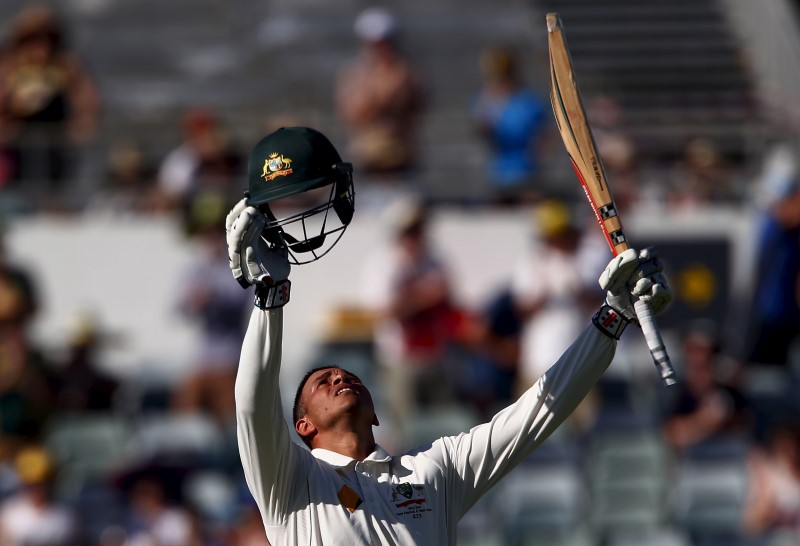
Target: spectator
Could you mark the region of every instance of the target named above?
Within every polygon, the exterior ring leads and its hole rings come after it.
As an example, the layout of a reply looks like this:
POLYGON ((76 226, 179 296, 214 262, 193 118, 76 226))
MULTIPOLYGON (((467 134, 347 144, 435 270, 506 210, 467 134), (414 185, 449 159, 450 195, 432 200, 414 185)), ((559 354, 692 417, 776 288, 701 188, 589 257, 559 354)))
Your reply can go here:
POLYGON ((566 348, 582 326, 587 307, 597 304, 600 296, 594 275, 603 267, 601 262, 607 259, 607 253, 598 239, 591 237, 584 238, 565 202, 557 200, 545 200, 534 208, 535 237, 533 247, 517 264, 512 277, 512 295, 523 322, 521 365, 519 372, 520 389, 524 390, 536 381, 566 348))
POLYGON ((727 437, 745 437, 749 425, 746 401, 735 384, 735 366, 723 354, 716 326, 709 321, 701 320, 692 323, 683 338, 683 362, 682 379, 675 388, 674 400, 667 413, 663 431, 666 442, 678 451, 685 451, 708 442, 727 437))
POLYGON ((22 484, 21 489, 6 500, 0 507, 0 542, 5 546, 79 546, 80 542, 80 528, 76 514, 69 508, 57 504, 53 501, 52 490, 55 473, 54 463, 46 452, 38 447, 28 447, 21 450, 15 458, 15 467, 22 484))
POLYGON ((544 101, 522 83, 517 60, 511 50, 503 47, 493 47, 483 50, 480 59, 480 66, 483 78, 483 86, 476 100, 472 114, 475 125, 489 148, 488 174, 491 186, 491 200, 498 204, 514 204, 533 199, 541 189, 535 186, 535 179, 539 172, 539 156, 550 110, 544 101))
POLYGON ((88 144, 96 134, 99 111, 98 93, 81 60, 66 46, 63 26, 52 9, 41 6, 27 8, 20 12, 12 24, 10 38, 0 58, 0 161, 0 185, 25 182, 27 191, 31 189, 28 184, 43 181, 47 184, 38 190, 63 189, 62 183, 72 172, 70 164, 72 147, 88 144))
POLYGON ((265 535, 263 523, 256 504, 252 503, 242 507, 239 516, 232 526, 231 533, 231 546, 271 546, 265 535))
POLYGON ((656 201, 655 188, 646 186, 641 177, 639 155, 636 143, 623 128, 624 110, 619 101, 609 96, 601 95, 590 102, 588 115, 592 126, 592 132, 608 178, 613 181, 615 205, 620 215, 625 216, 630 206, 641 200, 656 201))
POLYGON ((459 396, 469 402, 484 419, 488 419, 500 408, 504 407, 513 401, 520 361, 521 332, 523 325, 510 288, 503 288, 489 300, 488 304, 471 318, 466 340, 470 352, 465 359, 466 367, 465 373, 460 373, 458 380, 459 396))
POLYGON ((5 445, 13 445, 35 439, 40 432, 45 420, 52 410, 51 393, 52 380, 50 371, 41 354, 31 346, 28 337, 28 327, 38 308, 38 294, 31 275, 24 269, 15 265, 8 259, 2 239, 0 239, 0 437, 5 445))
POLYGON ((168 499, 164 488, 158 480, 152 478, 142 477, 134 484, 130 494, 130 519, 128 523, 127 536, 124 546, 185 546, 190 544, 195 532, 191 515, 185 507, 168 499))
POLYGON ((103 371, 98 362, 98 352, 104 342, 109 341, 109 335, 99 332, 96 319, 88 316, 81 316, 77 320, 68 345, 66 362, 59 367, 55 384, 55 401, 56 409, 61 412, 78 413, 100 412, 112 410, 119 385, 118 381, 103 371))
POLYGON ((416 200, 397 202, 391 212, 394 241, 388 255, 374 256, 364 271, 364 294, 369 307, 377 311, 377 324, 375 343, 384 378, 391 418, 398 424, 399 438, 407 432, 407 427, 417 409, 454 401, 453 380, 448 371, 448 350, 456 325, 456 314, 451 295, 451 283, 448 270, 428 241, 429 218, 427 209, 416 200))
POLYGON ((800 336, 800 297, 798 290, 800 279, 800 186, 798 182, 797 163, 793 150, 784 146, 775 149, 768 161, 765 172, 757 191, 759 211, 756 245, 755 278, 752 303, 750 307, 751 337, 746 358, 749 363, 775 366, 788 367, 792 346, 800 336))
POLYGON ((13 324, 26 329, 38 309, 38 296, 33 277, 23 268, 12 263, 8 257, 3 239, 5 227, 0 225, 0 324, 13 324))
MULTIPOLYGON (((178 307, 185 316, 199 325, 201 333, 201 341, 194 359, 193 369, 175 392, 175 407, 180 411, 190 412, 203 411, 213 415, 222 425, 231 423, 234 416, 234 385, 241 343, 245 326, 245 312, 251 299, 247 292, 231 282, 225 243, 218 233, 219 217, 213 213, 213 206, 197 211, 194 222, 194 241, 197 245, 196 260, 190 267, 178 297, 178 307)), ((224 205, 219 212, 225 214, 224 205)))
POLYGON ((755 535, 762 535, 777 531, 790 531, 796 542, 800 537, 800 460, 800 430, 796 423, 785 423, 776 427, 767 445, 763 448, 755 449, 748 460, 748 494, 744 512, 744 525, 746 530, 755 535))
POLYGON ((143 213, 156 211, 163 205, 157 197, 155 185, 156 173, 140 144, 132 140, 118 140, 111 143, 108 153, 108 173, 107 182, 103 194, 100 199, 99 206, 117 212, 143 213))
POLYGON ((736 193, 733 174, 716 142, 707 138, 695 138, 690 140, 685 149, 683 158, 672 175, 671 187, 667 196, 667 205, 674 209, 682 209, 704 207, 714 204, 731 204, 737 202, 739 197, 736 193))
POLYGON ((0 436, 4 442, 17 445, 35 440, 39 437, 53 409, 52 392, 52 375, 42 356, 30 345, 25 332, 19 324, 0 325, 0 361, 2 365, 0 376, 0 436))
POLYGON ((207 109, 198 107, 187 110, 183 120, 183 142, 166 156, 158 170, 158 186, 164 208, 186 208, 193 197, 204 192, 211 192, 225 196, 233 191, 231 182, 238 173, 240 158, 234 149, 229 137, 216 117, 207 109))
POLYGON ((349 140, 349 153, 358 170, 367 177, 388 178, 392 175, 406 174, 418 164, 417 134, 425 103, 424 92, 420 77, 398 48, 398 24, 393 14, 382 8, 369 8, 357 16, 354 29, 362 47, 361 55, 339 73, 336 91, 336 109, 346 129, 349 140))

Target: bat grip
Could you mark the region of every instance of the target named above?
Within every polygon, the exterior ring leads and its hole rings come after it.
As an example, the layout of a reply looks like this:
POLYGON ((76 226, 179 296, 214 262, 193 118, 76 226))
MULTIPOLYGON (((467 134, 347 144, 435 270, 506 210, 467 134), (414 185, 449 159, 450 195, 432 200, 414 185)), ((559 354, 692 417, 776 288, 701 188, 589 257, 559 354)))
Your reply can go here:
POLYGON ((637 300, 634 305, 637 317, 655 365, 665 387, 676 383, 675 374, 652 312, 650 305, 641 300, 637 300))

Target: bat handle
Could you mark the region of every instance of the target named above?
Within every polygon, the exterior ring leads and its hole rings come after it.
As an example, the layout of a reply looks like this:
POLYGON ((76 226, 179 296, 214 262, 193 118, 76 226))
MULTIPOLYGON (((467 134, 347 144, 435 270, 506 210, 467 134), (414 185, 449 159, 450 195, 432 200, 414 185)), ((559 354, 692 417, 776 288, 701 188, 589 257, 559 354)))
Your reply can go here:
POLYGON ((655 365, 664 385, 667 386, 676 384, 675 373, 659 331, 650 305, 641 300, 637 300, 634 305, 637 317, 644 335, 655 365))

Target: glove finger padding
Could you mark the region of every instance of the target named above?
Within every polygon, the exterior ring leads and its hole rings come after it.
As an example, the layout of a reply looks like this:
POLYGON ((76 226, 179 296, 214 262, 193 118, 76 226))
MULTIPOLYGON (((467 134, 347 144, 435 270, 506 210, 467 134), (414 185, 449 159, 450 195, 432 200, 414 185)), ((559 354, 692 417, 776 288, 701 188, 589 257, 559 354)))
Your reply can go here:
POLYGON ((228 216, 226 220, 226 240, 228 248, 229 259, 233 262, 236 257, 240 257, 242 240, 250 223, 252 217, 257 214, 257 210, 252 207, 246 207, 239 210, 239 214, 235 217, 231 217, 238 207, 238 203, 228 216))
POLYGON ((228 214, 226 218, 226 232, 230 232, 235 222, 238 218, 243 210, 248 206, 246 198, 243 198, 236 204, 228 214))
POLYGON ((632 294, 637 298, 649 304, 654 314, 662 313, 672 300, 672 293, 667 283, 666 277, 662 273, 658 272, 647 277, 642 278, 637 281, 632 290, 632 294))
POLYGON ((602 273, 599 279, 599 283, 602 289, 611 292, 616 293, 626 288, 629 279, 636 269, 639 263, 639 257, 634 249, 628 249, 612 259, 602 273))
POLYGON ((228 254, 232 269, 234 267, 233 262, 236 261, 236 268, 239 264, 238 256, 235 255, 235 238, 232 234, 233 228, 242 211, 247 207, 246 199, 242 199, 237 203, 227 215, 225 221, 226 241, 228 248, 228 254))
POLYGON ((631 284, 632 286, 638 280, 644 278, 649 277, 662 272, 664 267, 663 263, 658 257, 656 250, 652 247, 648 247, 639 253, 639 265, 633 277, 631 284))
POLYGON ((267 274, 272 281, 276 283, 288 279, 291 271, 291 265, 288 259, 288 249, 285 247, 270 247, 261 237, 257 248, 259 251, 259 261, 267 274))
POLYGON ((635 314, 632 297, 629 289, 630 281, 639 266, 639 257, 635 249, 628 249, 615 257, 611 260, 601 275, 599 280, 600 286, 606 290, 606 303, 619 314, 630 320, 635 320, 635 314))
POLYGON ((663 262, 659 258, 655 247, 648 247, 639 252, 640 264, 634 276, 635 281, 630 291, 634 297, 647 302, 655 315, 663 312, 672 300, 672 293, 669 287, 666 276, 662 273, 664 268, 663 262))
POLYGON ((247 270, 247 277, 252 280, 252 284, 262 284, 266 286, 270 286, 276 283, 287 279, 291 270, 291 266, 288 261, 288 254, 286 250, 282 248, 269 248, 263 241, 259 241, 251 246, 247 246, 245 252, 245 262, 247 270))
POLYGON ((246 200, 241 200, 232 210, 226 218, 226 238, 231 269, 234 277, 244 288, 254 285, 265 285, 270 286, 274 283, 288 279, 291 267, 288 261, 288 252, 285 248, 277 247, 272 247, 263 239, 262 234, 267 221, 266 217, 255 208, 247 205, 246 200))
POLYGON ((252 215, 249 209, 245 209, 242 215, 242 220, 247 220, 246 228, 239 242, 239 255, 244 254, 244 260, 245 274, 250 284, 262 282, 265 275, 259 264, 254 250, 259 240, 259 236, 265 224, 265 220, 261 214, 252 215))
POLYGON ((240 206, 242 201, 231 212, 226 220, 226 239, 231 270, 235 280, 245 289, 255 281, 247 275, 247 272, 242 270, 242 250, 246 244, 245 240, 249 232, 251 240, 253 238, 251 227, 254 217, 258 218, 258 211, 253 207, 247 206, 242 209, 240 206), (233 212, 238 209, 240 211, 239 215, 233 219, 233 212))

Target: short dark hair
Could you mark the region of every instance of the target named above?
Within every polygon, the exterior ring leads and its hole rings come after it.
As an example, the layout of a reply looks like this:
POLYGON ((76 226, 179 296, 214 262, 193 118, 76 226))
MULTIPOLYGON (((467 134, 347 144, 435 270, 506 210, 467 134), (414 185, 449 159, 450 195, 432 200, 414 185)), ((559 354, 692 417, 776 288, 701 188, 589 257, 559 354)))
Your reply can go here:
MULTIPOLYGON (((335 368, 340 369, 360 380, 357 375, 337 365, 327 365, 313 368, 304 375, 299 384, 295 395, 292 412, 293 424, 295 424, 304 416, 307 411, 301 400, 303 388, 312 375, 319 371, 335 368)), ((310 444, 305 440, 307 439, 300 437, 309 448, 310 444)))

